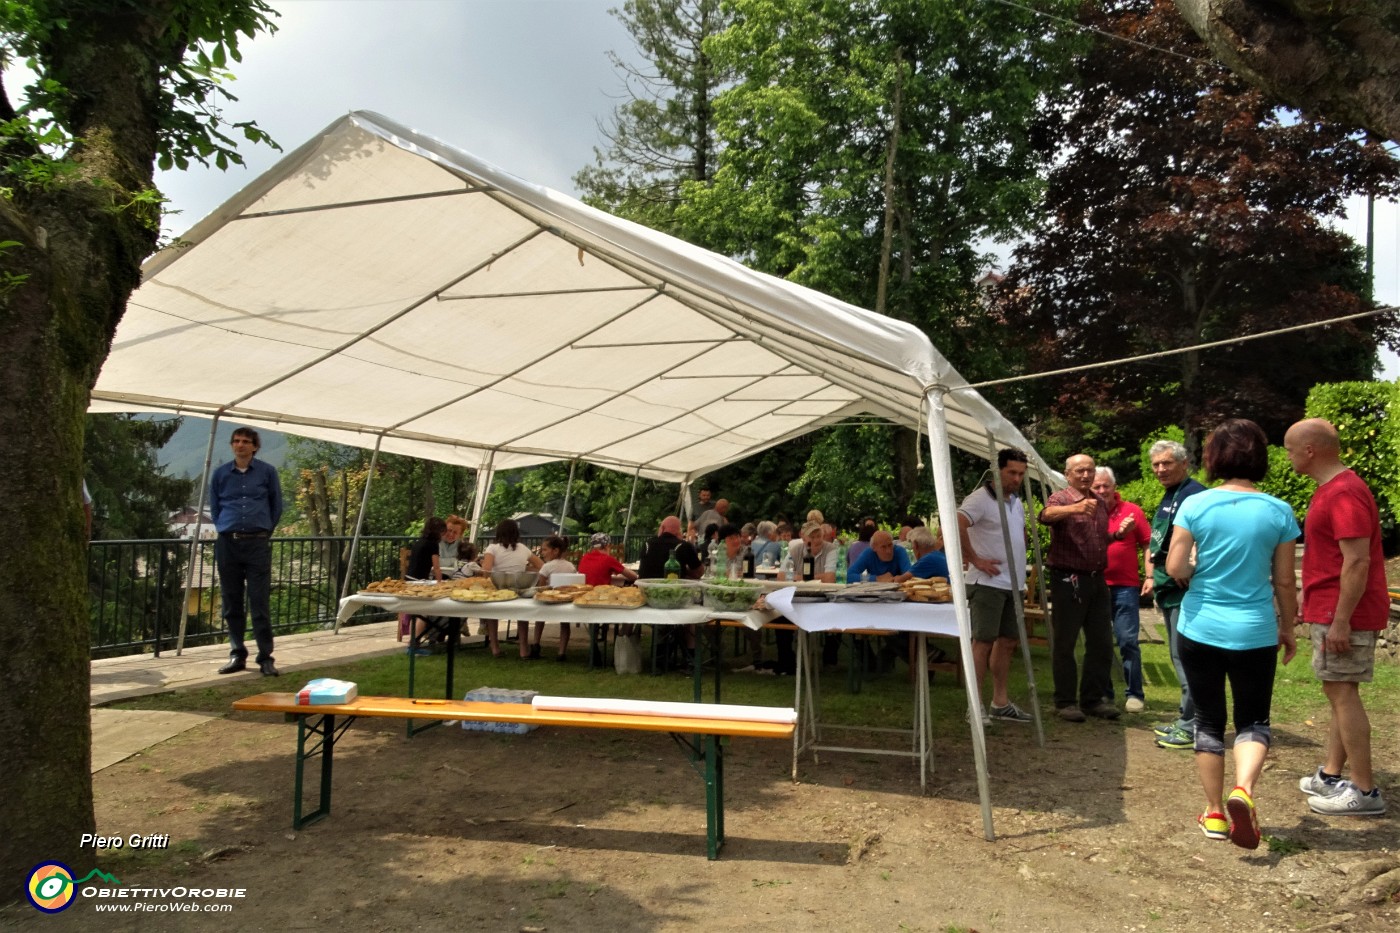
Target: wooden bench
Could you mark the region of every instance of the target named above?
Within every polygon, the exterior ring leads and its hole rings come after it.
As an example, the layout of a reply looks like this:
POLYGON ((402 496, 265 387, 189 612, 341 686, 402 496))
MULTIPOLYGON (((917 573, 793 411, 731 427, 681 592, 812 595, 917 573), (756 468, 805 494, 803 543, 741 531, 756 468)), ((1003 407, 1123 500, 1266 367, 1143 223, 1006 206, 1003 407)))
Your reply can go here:
POLYGON ((667 733, 691 754, 692 765, 705 782, 707 812, 707 856, 714 861, 724 841, 724 796, 723 747, 732 736, 791 740, 796 727, 790 723, 753 722, 726 718, 671 717, 621 713, 595 713, 541 710, 529 705, 469 701, 366 696, 338 705, 298 705, 295 693, 265 693, 234 701, 233 708, 240 711, 281 713, 297 723, 296 765, 294 795, 293 826, 297 830, 330 814, 334 748, 338 738, 355 719, 368 717, 449 721, 469 720, 551 726, 632 730, 667 733), (321 755, 319 806, 313 813, 302 814, 304 764, 307 759, 321 755))

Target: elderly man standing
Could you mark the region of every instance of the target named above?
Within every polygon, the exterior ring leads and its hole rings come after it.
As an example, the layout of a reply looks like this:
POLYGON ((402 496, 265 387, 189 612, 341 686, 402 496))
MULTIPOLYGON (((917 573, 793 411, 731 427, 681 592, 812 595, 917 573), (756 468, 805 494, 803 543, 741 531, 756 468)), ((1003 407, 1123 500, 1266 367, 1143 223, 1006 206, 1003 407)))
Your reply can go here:
POLYGON ((1004 502, 997 502, 995 485, 989 480, 965 497, 957 512, 959 538, 965 566, 972 634, 972 649, 979 690, 990 672, 992 684, 991 706, 983 721, 993 718, 1014 722, 1031 722, 1033 717, 1010 701, 1007 688, 1010 665, 1019 637, 1016 619, 1014 588, 1024 587, 1026 567, 1025 510, 1019 495, 1028 469, 1027 454, 1011 447, 998 451, 997 464, 1004 502), (1008 556, 1002 524, 1004 516, 1008 524, 1012 553, 1008 556))
POLYGON ((1151 470, 1164 488, 1163 499, 1154 516, 1146 556, 1147 579, 1143 586, 1143 595, 1153 595, 1166 625, 1169 653, 1181 690, 1178 717, 1174 722, 1163 723, 1154 729, 1158 747, 1181 750, 1194 750, 1195 730, 1195 707, 1179 652, 1177 630, 1185 588, 1166 573, 1165 562, 1173 531, 1173 520, 1184 500, 1206 489, 1190 476, 1190 465, 1186 448, 1176 441, 1163 439, 1154 443, 1149 450, 1151 470))
POLYGON ((1092 489, 1108 503, 1109 535, 1105 580, 1109 588, 1113 617, 1113 625, 1125 681, 1125 709, 1129 712, 1140 712, 1145 708, 1141 655, 1139 644, 1142 554, 1150 537, 1150 530, 1142 509, 1134 503, 1123 500, 1117 490, 1115 473, 1108 467, 1098 467, 1092 489))
POLYGON ((1307 419, 1290 427, 1283 442, 1294 470, 1318 483, 1307 512, 1302 570, 1303 598, 1301 620, 1309 625, 1313 649, 1312 666, 1331 708, 1325 763, 1299 783, 1312 811, 1329 815, 1382 816, 1386 806, 1373 777, 1369 719, 1360 695, 1359 683, 1372 681, 1377 633, 1385 629, 1390 612, 1377 506, 1368 485, 1342 463, 1336 429, 1324 419, 1307 419), (1342 780, 1342 771, 1350 765, 1350 779, 1342 780))
POLYGON ((254 458, 261 445, 257 430, 243 426, 234 430, 230 441, 234 459, 221 465, 210 474, 210 513, 218 533, 214 551, 220 580, 222 615, 229 635, 230 661, 217 672, 225 675, 245 670, 247 654, 244 639, 249 612, 257 648, 256 662, 263 676, 279 676, 273 657, 274 642, 270 614, 271 558, 270 537, 279 522, 283 509, 280 481, 275 467, 254 458))
POLYGON ((1111 673, 1113 642, 1109 593, 1105 579, 1109 517, 1107 504, 1092 489, 1096 471, 1093 457, 1079 453, 1067 459, 1065 472, 1070 486, 1051 495, 1039 515, 1039 522, 1051 526, 1051 543, 1047 556, 1052 598, 1054 702, 1061 718, 1071 722, 1085 722, 1085 714, 1115 720, 1121 713, 1108 698, 1112 695, 1111 673), (1075 648, 1081 629, 1086 642, 1082 678, 1075 659, 1075 648))

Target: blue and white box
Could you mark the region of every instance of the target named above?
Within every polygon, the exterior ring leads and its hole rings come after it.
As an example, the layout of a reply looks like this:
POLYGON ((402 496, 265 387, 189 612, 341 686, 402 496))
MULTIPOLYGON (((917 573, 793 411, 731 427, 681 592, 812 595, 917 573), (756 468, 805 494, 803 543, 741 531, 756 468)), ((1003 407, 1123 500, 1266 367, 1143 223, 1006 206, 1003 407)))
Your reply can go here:
MULTIPOLYGON (((479 687, 467 692, 464 696, 464 700, 469 701, 531 705, 533 698, 538 695, 538 691, 483 687, 479 687)), ((526 723, 462 720, 462 728, 466 730, 510 734, 525 734, 534 730, 536 726, 526 723)))
POLYGON ((310 681, 296 694, 298 705, 333 705, 349 703, 357 697, 357 683, 328 678, 318 678, 310 681))

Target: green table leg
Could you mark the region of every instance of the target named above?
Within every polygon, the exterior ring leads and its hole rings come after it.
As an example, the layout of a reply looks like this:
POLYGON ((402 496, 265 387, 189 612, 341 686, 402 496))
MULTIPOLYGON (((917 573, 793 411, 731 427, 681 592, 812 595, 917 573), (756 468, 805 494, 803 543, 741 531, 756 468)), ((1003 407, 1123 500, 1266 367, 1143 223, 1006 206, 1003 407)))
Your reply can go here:
POLYGON ((722 746, 724 741, 721 737, 707 734, 704 738, 705 777, 707 808, 707 856, 709 860, 717 860, 725 839, 724 816, 724 784, 722 746))

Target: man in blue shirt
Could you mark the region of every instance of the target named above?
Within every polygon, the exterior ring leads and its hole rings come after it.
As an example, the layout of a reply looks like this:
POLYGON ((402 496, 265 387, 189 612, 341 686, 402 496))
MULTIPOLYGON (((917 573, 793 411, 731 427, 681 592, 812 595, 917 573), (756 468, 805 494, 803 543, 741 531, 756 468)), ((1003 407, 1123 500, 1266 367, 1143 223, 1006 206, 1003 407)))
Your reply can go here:
POLYGON ((235 458, 213 470, 210 483, 210 512, 219 535, 214 548, 222 595, 222 615, 229 636, 230 661, 217 672, 225 675, 245 670, 248 651, 243 643, 248 614, 251 610, 253 632, 258 648, 256 662, 263 676, 279 676, 274 664, 270 608, 271 559, 270 535, 279 523, 283 508, 279 477, 274 467, 253 458, 261 446, 257 431, 241 426, 234 430, 230 443, 235 458))
POLYGON ((886 531, 879 531, 873 535, 868 549, 864 551, 848 569, 845 583, 861 582, 863 572, 868 572, 869 581, 900 582, 909 577, 910 567, 909 554, 902 548, 897 548, 890 533, 886 531))

